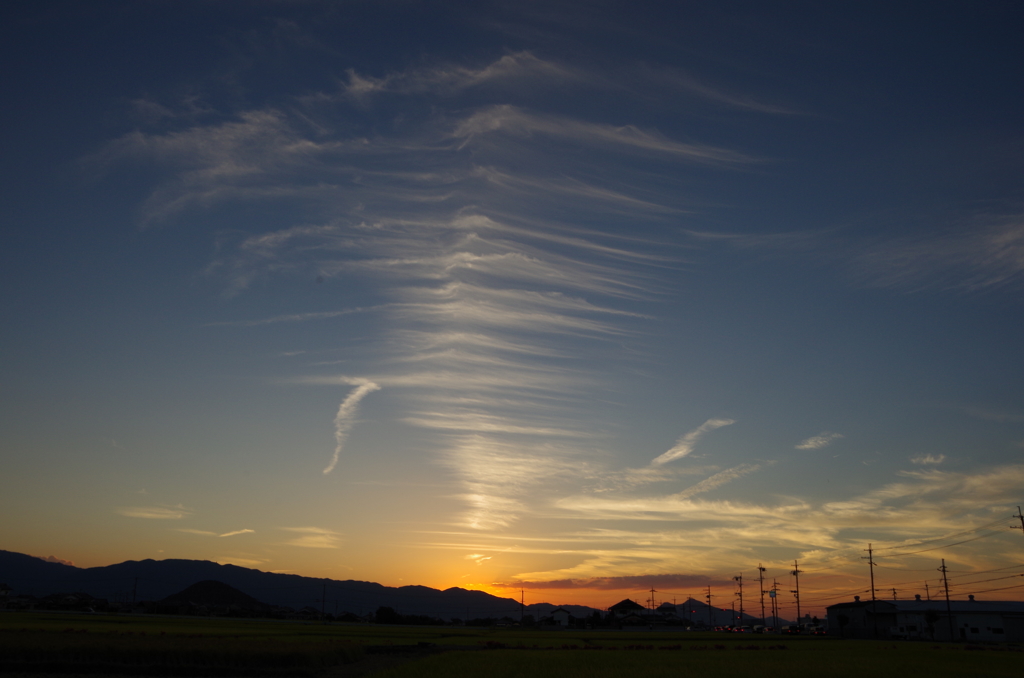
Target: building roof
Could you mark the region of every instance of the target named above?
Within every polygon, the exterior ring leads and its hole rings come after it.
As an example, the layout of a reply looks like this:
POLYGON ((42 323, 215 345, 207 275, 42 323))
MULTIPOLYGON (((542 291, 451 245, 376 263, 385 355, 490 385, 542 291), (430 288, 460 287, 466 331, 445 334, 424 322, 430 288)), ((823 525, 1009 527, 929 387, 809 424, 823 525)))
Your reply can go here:
POLYGON ((630 599, 625 599, 608 608, 612 611, 617 611, 644 610, 646 608, 630 599))

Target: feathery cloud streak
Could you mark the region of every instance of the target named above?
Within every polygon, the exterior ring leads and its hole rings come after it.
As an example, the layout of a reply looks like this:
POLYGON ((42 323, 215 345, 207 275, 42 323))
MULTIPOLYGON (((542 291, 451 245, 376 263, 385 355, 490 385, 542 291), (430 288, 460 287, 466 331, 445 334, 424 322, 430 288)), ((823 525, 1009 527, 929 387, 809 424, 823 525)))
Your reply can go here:
POLYGON ((695 162, 719 164, 750 163, 756 161, 752 157, 730 150, 708 145, 680 143, 651 132, 644 131, 632 125, 616 126, 561 118, 556 116, 534 114, 509 105, 499 105, 475 113, 460 123, 451 134, 455 138, 461 140, 460 147, 479 137, 500 133, 521 137, 537 134, 559 139, 574 141, 619 152, 650 153, 667 155, 695 162))
MULTIPOLYGON (((365 289, 361 299, 323 309, 303 308, 254 321, 227 320, 217 326, 253 328, 348 316, 377 329, 380 338, 342 347, 367 377, 358 381, 317 369, 300 381, 354 385, 334 419, 336 447, 323 474, 335 470, 364 397, 383 386, 404 409, 397 421, 423 430, 436 457, 462 484, 467 508, 461 523, 480 529, 510 526, 528 509, 527 495, 568 474, 586 447, 601 451, 606 422, 586 404, 610 381, 609 376, 642 352, 611 351, 612 342, 643 345, 643 327, 656 313, 655 301, 682 260, 664 241, 660 229, 688 209, 678 181, 652 182, 652 166, 705 172, 750 166, 757 158, 722 146, 674 139, 654 129, 541 110, 517 97, 522 87, 483 87, 495 83, 569 82, 594 87, 610 87, 580 71, 518 52, 479 69, 416 69, 375 79, 350 71, 344 95, 300 97, 299 109, 271 106, 160 133, 133 132, 114 143, 94 161, 152 163, 172 171, 143 204, 143 224, 164 222, 188 212, 241 204, 286 205, 293 222, 227 240, 206 273, 225 280, 228 297, 244 293, 255 283, 297 276, 322 280, 326 289, 365 289), (402 98, 406 125, 340 128, 333 121, 339 116, 387 113, 394 97, 402 98), (627 236, 619 226, 625 216, 633 226, 627 236), (471 104, 459 97, 470 89, 477 92, 471 104)), ((655 467, 690 453, 700 435, 732 421, 711 420, 652 463, 655 467)))
POLYGON ((694 430, 681 436, 669 450, 651 461, 651 466, 660 466, 690 454, 697 442, 704 434, 722 427, 733 424, 736 420, 726 419, 710 419, 694 430))
POLYGON ((144 507, 120 507, 116 509, 116 513, 127 517, 162 520, 177 520, 187 517, 192 514, 192 511, 179 505, 171 507, 164 506, 144 507))
POLYGON ((827 432, 807 439, 796 445, 795 449, 805 450, 816 449, 820 449, 829 445, 835 440, 843 437, 843 435, 838 433, 827 433, 827 432))
POLYGON ((354 420, 357 413, 359 404, 366 395, 381 388, 378 384, 368 380, 353 379, 349 381, 357 387, 346 397, 340 405, 334 420, 336 445, 331 461, 323 471, 325 475, 331 473, 337 464, 349 432, 354 424, 354 420))
POLYGON ((304 548, 331 549, 338 548, 341 535, 335 531, 324 528, 314 527, 286 527, 279 529, 299 535, 286 542, 287 545, 296 546, 304 548))

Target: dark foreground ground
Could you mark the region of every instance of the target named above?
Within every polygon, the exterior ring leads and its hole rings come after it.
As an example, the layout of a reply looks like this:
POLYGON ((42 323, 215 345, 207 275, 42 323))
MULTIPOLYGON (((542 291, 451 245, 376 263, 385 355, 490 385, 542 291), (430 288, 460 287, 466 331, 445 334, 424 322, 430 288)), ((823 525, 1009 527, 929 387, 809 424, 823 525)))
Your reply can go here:
POLYGON ((964 676, 1019 677, 1024 675, 1024 648, 1014 644, 978 645, 839 640, 830 638, 665 631, 545 631, 525 629, 478 629, 301 623, 200 618, 0 612, 0 672, 6 677, 87 677, 274 678, 297 677, 316 678, 472 676, 495 678, 554 676, 565 678, 640 675, 650 678, 688 674, 704 678, 790 675, 886 678, 964 676))

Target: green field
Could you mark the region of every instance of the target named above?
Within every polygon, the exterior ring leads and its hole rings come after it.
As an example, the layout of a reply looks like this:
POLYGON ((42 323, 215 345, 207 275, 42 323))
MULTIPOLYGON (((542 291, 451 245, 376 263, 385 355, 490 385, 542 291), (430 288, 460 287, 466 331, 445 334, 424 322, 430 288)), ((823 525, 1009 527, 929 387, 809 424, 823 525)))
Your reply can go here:
POLYGON ((307 676, 316 677, 379 676, 391 678, 482 675, 495 678, 527 676, 592 677, 634 675, 677 676, 684 672, 705 677, 800 675, 876 677, 897 676, 1021 676, 1024 672, 1024 649, 1016 645, 969 646, 927 643, 837 640, 831 638, 653 631, 486 629, 302 623, 173 617, 156 617, 17 612, 0 614, 0 673, 35 674, 149 676, 307 676))

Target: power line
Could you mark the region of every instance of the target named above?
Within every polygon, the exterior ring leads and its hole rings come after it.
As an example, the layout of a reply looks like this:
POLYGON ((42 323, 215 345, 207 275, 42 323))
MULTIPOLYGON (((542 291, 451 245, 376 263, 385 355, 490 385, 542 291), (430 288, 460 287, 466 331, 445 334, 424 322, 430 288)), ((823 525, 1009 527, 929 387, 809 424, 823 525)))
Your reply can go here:
POLYGON ((1024 567, 1024 563, 1016 564, 988 570, 975 571, 951 577, 951 579, 955 579, 959 577, 973 576, 981 574, 985 574, 1024 567))
POLYGON ((1007 576, 970 582, 966 582, 959 584, 951 584, 951 586, 956 587, 971 586, 976 584, 1015 578, 1018 577, 1024 576, 1024 574, 1015 574, 1013 575, 1007 575, 1007 576))
POLYGON ((933 547, 916 551, 896 554, 888 554, 880 556, 888 558, 901 557, 947 548, 986 538, 998 533, 998 531, 992 531, 991 533, 965 540, 933 547))
POLYGON ((1014 586, 997 588, 976 591, 973 593, 983 593, 987 592, 1007 590, 1011 589, 1024 588, 1024 584, 1019 585, 1014 586))
POLYGON ((1017 517, 1015 516, 1002 517, 992 522, 963 531, 949 534, 944 536, 922 541, 912 544, 899 545, 890 547, 884 547, 877 549, 882 551, 906 548, 911 548, 937 542, 955 538, 987 529, 999 523, 1004 523, 1010 517, 1017 517))
POLYGON ((812 598, 803 598, 804 602, 811 602, 809 603, 822 602, 843 598, 847 598, 852 595, 867 593, 870 592, 867 590, 857 590, 826 597, 812 598))
POLYGON ((929 572, 933 571, 933 568, 922 569, 902 568, 886 566, 876 563, 875 567, 896 571, 903 572, 929 572))

